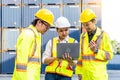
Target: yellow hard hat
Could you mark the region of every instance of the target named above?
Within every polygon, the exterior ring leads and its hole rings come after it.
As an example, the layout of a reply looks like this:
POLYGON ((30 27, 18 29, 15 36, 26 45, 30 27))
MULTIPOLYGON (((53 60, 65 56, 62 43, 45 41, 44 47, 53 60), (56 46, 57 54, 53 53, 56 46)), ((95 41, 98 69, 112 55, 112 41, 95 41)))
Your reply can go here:
POLYGON ((84 10, 83 10, 80 16, 80 19, 79 19, 81 23, 90 21, 91 20, 95 18, 96 18, 96 16, 94 12, 90 9, 86 9, 84 10))
POLYGON ((44 8, 43 8, 39 10, 35 13, 35 17, 42 19, 44 21, 45 21, 51 25, 53 25, 54 17, 53 13, 49 10, 44 8))

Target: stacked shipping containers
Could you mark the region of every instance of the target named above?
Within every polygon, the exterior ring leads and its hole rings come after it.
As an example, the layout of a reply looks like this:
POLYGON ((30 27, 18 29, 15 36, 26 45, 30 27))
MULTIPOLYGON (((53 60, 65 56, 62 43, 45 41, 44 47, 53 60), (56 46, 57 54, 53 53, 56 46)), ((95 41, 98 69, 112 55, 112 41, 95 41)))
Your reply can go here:
POLYGON ((2 38, 1 39, 2 35, 1 32, 2 34, 1 25, 2 27, 1 22, 2 20, 1 19, 2 15, 1 17, 2 10, 1 12, 1 0, 0 1, 0 71, 1 73, 1 69, 2 65, 1 66, 2 60, 2 42, 1 40, 2 38))
POLYGON ((34 16, 35 12, 39 10, 41 7, 41 0, 22 0, 21 5, 22 3, 21 10, 21 20, 22 24, 21 22, 22 26, 22 27, 26 27, 30 25, 32 21, 32 19, 33 21, 35 17, 34 16))
POLYGON ((17 39, 18 36, 20 32, 21 22, 21 8, 20 4, 21 4, 20 0, 2 0, 2 11, 1 9, 2 14, 1 12, 2 18, 2 40, 1 38, 2 42, 2 60, 1 58, 2 62, 1 73, 12 73, 14 68, 15 52, 15 46, 17 39))

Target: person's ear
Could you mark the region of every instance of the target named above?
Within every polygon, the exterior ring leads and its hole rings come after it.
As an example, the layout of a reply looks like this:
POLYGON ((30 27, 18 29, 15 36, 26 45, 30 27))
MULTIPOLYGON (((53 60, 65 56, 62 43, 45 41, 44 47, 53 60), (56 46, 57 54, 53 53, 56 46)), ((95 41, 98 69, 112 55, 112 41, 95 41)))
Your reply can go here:
POLYGON ((98 22, 95 20, 93 20, 93 23, 96 24, 98 22))

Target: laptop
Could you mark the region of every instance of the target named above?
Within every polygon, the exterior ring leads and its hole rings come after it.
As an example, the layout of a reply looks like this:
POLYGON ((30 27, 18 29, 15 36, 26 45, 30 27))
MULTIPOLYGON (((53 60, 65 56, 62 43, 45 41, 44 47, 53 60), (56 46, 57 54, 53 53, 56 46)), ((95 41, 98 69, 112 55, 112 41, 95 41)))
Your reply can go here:
POLYGON ((69 54, 73 59, 74 60, 78 59, 79 55, 79 43, 58 43, 57 46, 57 56, 58 58, 62 58, 62 55, 65 53, 69 53, 69 54))

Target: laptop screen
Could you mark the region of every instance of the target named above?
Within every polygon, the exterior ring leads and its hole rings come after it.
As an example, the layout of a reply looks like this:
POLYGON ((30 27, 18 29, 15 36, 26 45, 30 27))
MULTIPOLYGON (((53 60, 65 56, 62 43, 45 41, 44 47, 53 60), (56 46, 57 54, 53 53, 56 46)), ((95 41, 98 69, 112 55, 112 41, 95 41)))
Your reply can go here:
POLYGON ((72 58, 73 59, 75 60, 78 59, 79 55, 79 43, 58 43, 57 46, 57 56, 58 58, 62 58, 62 55, 65 53, 69 53, 69 54, 72 58))

